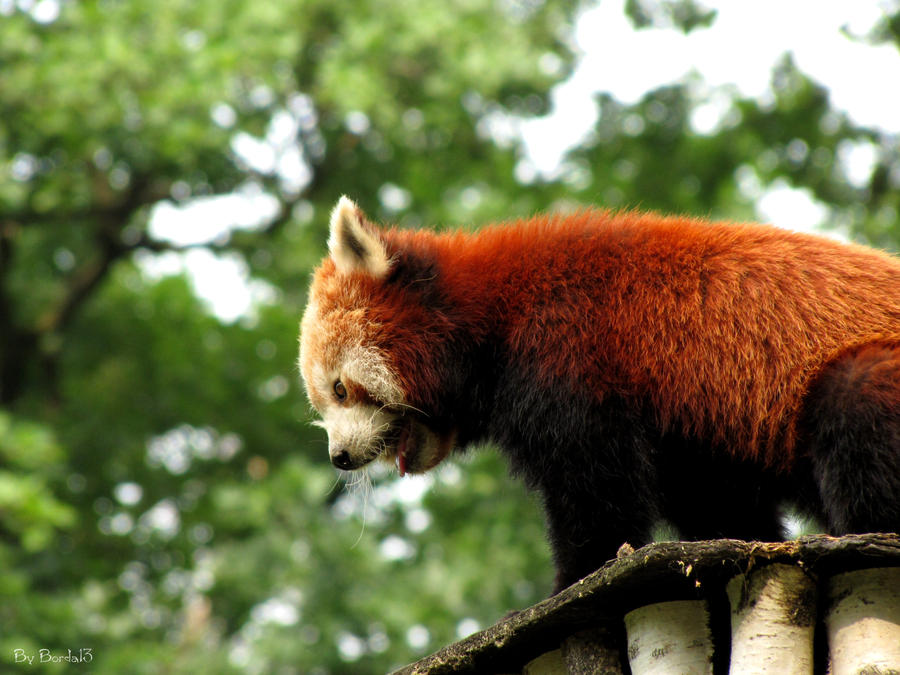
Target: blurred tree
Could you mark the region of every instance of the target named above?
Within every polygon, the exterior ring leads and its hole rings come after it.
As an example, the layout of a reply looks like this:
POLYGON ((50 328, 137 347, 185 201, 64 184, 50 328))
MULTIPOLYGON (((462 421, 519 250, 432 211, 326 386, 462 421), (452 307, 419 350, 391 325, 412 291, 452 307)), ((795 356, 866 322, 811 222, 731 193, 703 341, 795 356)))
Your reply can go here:
MULTIPOLYGON (((540 112, 548 86, 566 73, 541 70, 541 57, 571 60, 563 41, 574 3, 387 3, 299 1, 283 2, 89 2, 7 5, 0 23, 0 367, 0 490, 0 658, 4 664, 15 650, 91 648, 97 672, 269 670, 286 665, 297 672, 383 670, 453 636, 462 616, 486 624, 508 608, 528 604, 546 592, 548 571, 538 511, 487 456, 473 463, 473 484, 447 483, 409 510, 400 493, 386 486, 371 490, 378 515, 365 510, 365 492, 344 493, 324 458, 322 439, 307 427, 307 405, 296 383, 296 335, 308 271, 323 252, 323 216, 343 191, 377 202, 378 215, 445 221, 460 214, 457 195, 476 181, 491 185, 497 204, 521 191, 511 175, 515 155, 477 128, 481 108, 499 104, 540 112), (185 276, 158 278, 152 264, 189 248, 204 248, 237 261, 267 297, 243 320, 224 323, 197 299, 185 276), (529 579, 484 592, 483 565, 508 579, 529 579), (234 195, 255 197, 260 212, 244 218, 234 211, 234 195), (496 518, 491 529, 473 525, 496 518)), ((520 208, 537 208, 537 195, 520 208)))
MULTIPOLYGON (((479 453, 420 482, 375 475, 375 482, 346 491, 334 478, 295 376, 296 331, 309 271, 324 251, 326 213, 342 192, 354 196, 374 216, 404 224, 474 222, 591 202, 750 218, 753 195, 739 189, 740 178, 805 187, 862 237, 896 247, 899 166, 896 140, 855 126, 829 107, 827 93, 787 60, 773 76, 774 103, 737 100, 716 131, 698 135, 688 121, 698 102, 691 82, 674 83, 630 107, 602 95, 600 122, 550 178, 527 172, 515 124, 548 112, 550 87, 570 74, 576 56, 569 40, 578 4, 479 0, 433 3, 296 0, 281 3, 193 1, 66 2, 0 3, 0 558, 0 664, 11 662, 14 651, 91 649, 93 672, 375 672, 388 670, 545 595, 552 576, 538 511, 492 453, 479 453), (250 280, 256 302, 236 320, 225 320, 199 298, 186 273, 168 274, 204 250, 235 266, 250 280), (877 146, 878 165, 865 186, 850 185, 834 163, 842 142, 877 146)), ((688 32, 715 20, 698 2, 629 2, 629 12, 639 26, 661 21, 688 32)), ((896 16, 886 18, 873 39, 897 42, 896 16)))

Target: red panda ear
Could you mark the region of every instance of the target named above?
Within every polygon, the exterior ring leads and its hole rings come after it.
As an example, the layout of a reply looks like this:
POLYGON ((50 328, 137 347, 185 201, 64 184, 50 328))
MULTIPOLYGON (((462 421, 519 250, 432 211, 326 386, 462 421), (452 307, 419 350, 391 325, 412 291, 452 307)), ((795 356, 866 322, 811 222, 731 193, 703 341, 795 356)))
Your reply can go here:
POLYGON ((366 223, 361 210, 347 196, 342 196, 333 210, 331 216, 328 245, 331 256, 340 272, 363 271, 376 278, 384 278, 390 269, 390 260, 383 243, 376 230, 366 223))

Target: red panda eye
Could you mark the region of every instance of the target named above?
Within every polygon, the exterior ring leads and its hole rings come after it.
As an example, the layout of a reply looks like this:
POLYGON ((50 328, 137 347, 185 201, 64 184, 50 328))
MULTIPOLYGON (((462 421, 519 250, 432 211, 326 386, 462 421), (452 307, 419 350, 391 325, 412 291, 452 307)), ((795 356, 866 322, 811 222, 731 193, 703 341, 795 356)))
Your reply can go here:
POLYGON ((347 396, 347 391, 345 386, 339 379, 334 384, 333 389, 335 395, 339 401, 345 400, 347 396))

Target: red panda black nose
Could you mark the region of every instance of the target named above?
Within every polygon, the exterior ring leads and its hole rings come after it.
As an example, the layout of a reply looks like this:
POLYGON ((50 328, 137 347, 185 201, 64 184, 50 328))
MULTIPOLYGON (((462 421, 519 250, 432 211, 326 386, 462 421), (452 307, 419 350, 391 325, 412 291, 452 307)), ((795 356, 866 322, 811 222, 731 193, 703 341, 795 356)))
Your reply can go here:
POLYGON ((353 462, 348 451, 346 450, 339 450, 331 456, 331 461, 333 465, 339 469, 345 470, 349 470, 353 468, 353 462))

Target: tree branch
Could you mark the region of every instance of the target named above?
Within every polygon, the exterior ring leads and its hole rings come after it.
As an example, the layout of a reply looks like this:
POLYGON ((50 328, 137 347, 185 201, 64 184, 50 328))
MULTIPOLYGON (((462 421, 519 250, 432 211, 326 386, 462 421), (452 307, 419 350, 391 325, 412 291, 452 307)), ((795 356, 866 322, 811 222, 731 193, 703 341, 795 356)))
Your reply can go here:
MULTIPOLYGON (((115 204, 65 212, 45 213, 29 210, 8 214, 0 224, 0 403, 10 404, 23 393, 28 365, 36 360, 42 363, 51 392, 55 389, 55 362, 59 354, 53 347, 58 341, 44 338, 62 333, 106 278, 117 261, 140 249, 158 253, 169 251, 181 252, 199 248, 218 251, 234 249, 234 244, 210 243, 179 245, 151 237, 144 229, 137 238, 123 240, 123 230, 141 208, 158 202, 168 194, 146 177, 136 177, 124 199, 115 204), (96 254, 71 274, 63 296, 56 305, 40 315, 34 325, 26 328, 16 325, 14 301, 6 291, 5 281, 12 263, 15 236, 24 227, 66 220, 82 220, 95 225, 96 254)), ((255 235, 269 236, 284 226, 292 217, 292 211, 302 197, 298 195, 290 199, 279 199, 279 212, 255 235)))
POLYGON ((134 179, 126 197, 117 204, 107 208, 88 210, 85 217, 98 224, 95 237, 98 252, 94 259, 82 266, 72 277, 65 295, 57 306, 43 314, 36 323, 35 330, 38 334, 47 334, 59 332, 71 321, 77 310, 91 295, 108 273, 114 262, 128 253, 132 248, 122 243, 121 232, 139 209, 160 199, 159 189, 150 189, 151 182, 147 176, 134 179))
POLYGON ((81 268, 72 278, 65 296, 58 306, 42 315, 36 324, 35 331, 40 334, 58 333, 66 327, 74 316, 77 310, 89 297, 108 273, 114 262, 125 254, 127 248, 104 240, 101 245, 101 252, 95 259, 81 268))
POLYGON ((37 336, 31 331, 21 329, 15 322, 15 308, 7 288, 7 280, 14 256, 14 239, 17 229, 13 224, 6 222, 0 225, 0 405, 7 405, 17 398, 23 389, 27 365, 37 346, 37 336))

